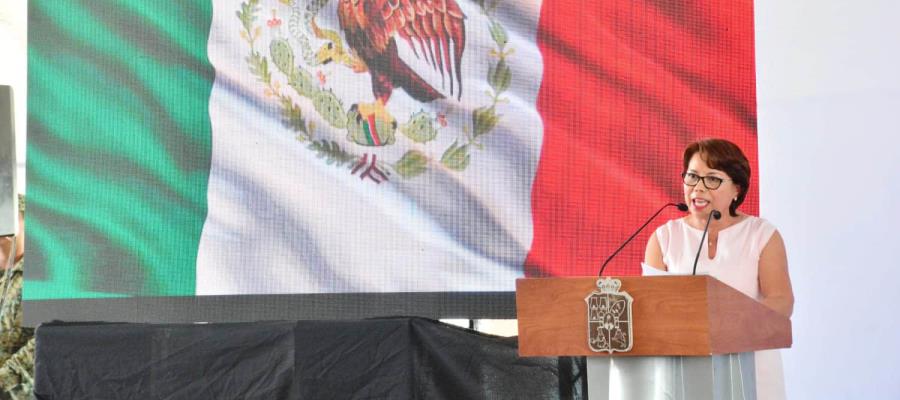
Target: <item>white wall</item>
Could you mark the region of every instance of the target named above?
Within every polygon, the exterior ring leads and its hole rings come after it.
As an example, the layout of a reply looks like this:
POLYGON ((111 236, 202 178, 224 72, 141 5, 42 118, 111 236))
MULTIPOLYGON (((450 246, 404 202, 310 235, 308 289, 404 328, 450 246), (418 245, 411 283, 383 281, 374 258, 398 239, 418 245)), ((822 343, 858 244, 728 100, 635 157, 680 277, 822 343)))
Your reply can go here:
MULTIPOLYGON (((900 399, 900 258, 893 252, 900 247, 900 184, 900 70, 900 3, 893 0, 756 0, 756 21, 762 215, 778 225, 787 243, 797 303, 794 316, 794 347, 784 353, 788 396, 793 399, 900 399)), ((15 86, 20 170, 24 172, 26 1, 7 1, 0 5, 0 83, 15 86)))
POLYGON ((16 140, 18 169, 17 184, 21 193, 25 191, 25 159, 26 85, 27 23, 27 1, 19 0, 3 0, 0 4, 0 84, 13 87, 14 93, 15 112, 14 116, 17 136, 16 140))
POLYGON ((900 94, 900 3, 895 0, 870 1, 756 0, 756 18, 761 214, 779 226, 788 246, 790 269, 797 301, 793 318, 794 347, 784 353, 788 397, 792 399, 900 399, 900 256, 894 253, 900 246, 900 94))

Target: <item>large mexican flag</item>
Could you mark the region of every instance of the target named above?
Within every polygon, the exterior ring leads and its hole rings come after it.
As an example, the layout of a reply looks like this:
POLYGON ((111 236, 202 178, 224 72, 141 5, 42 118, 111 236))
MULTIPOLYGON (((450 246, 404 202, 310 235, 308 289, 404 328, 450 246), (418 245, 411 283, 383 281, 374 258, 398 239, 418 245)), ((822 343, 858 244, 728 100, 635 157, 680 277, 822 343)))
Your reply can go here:
MULTIPOLYGON (((724 137, 741 145, 756 166, 756 121, 752 1, 717 0, 672 2, 620 0, 603 1, 411 0, 80 1, 32 0, 29 7, 28 234, 27 300, 151 296, 255 295, 321 293, 510 292, 517 277, 591 275, 624 238, 660 205, 681 199, 681 150, 700 137, 724 137)), ((648 230, 611 267, 610 274, 637 274, 648 230)), ((743 210, 755 214, 759 200, 754 186, 743 210)))

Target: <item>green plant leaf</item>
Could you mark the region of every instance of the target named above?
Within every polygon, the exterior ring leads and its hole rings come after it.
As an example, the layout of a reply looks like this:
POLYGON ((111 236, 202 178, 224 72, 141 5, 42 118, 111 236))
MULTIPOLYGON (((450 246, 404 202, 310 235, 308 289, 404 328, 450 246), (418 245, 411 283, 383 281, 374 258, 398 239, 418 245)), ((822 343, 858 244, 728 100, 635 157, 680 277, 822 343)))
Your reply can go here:
POLYGON ((282 114, 282 122, 284 126, 297 132, 301 132, 308 133, 306 122, 302 115, 302 111, 300 107, 292 101, 290 97, 286 96, 281 96, 282 114))
POLYGON ((342 166, 352 162, 358 157, 342 149, 336 141, 322 140, 312 141, 307 147, 317 153, 317 157, 325 159, 328 165, 342 166))
POLYGON ((460 171, 465 170, 469 164, 470 160, 470 157, 468 153, 468 145, 459 146, 457 142, 454 142, 444 153, 441 159, 441 163, 448 168, 453 170, 460 171))
POLYGON ((508 42, 508 37, 506 32, 502 25, 496 21, 492 21, 489 29, 491 36, 494 41, 500 48, 502 50, 508 42))
POLYGON ((485 107, 479 107, 473 111, 473 136, 476 137, 483 135, 493 130, 499 120, 499 116, 496 114, 494 106, 487 106, 485 107))
POLYGON ((426 171, 428 162, 427 156, 422 152, 415 150, 409 150, 404 155, 394 166, 395 171, 405 178, 410 178, 421 174, 426 171))
POLYGON ((251 73, 256 76, 258 80, 266 84, 271 83, 271 75, 268 67, 268 63, 265 57, 261 56, 259 52, 253 51, 246 59, 251 73))
POLYGON ((496 65, 490 65, 488 79, 489 83, 497 95, 498 95, 508 89, 511 81, 511 70, 505 60, 502 57, 496 65))
POLYGON ((258 0, 251 0, 241 4, 241 10, 236 12, 237 16, 241 22, 243 27, 248 33, 248 34, 252 32, 252 25, 256 18, 255 13, 259 10, 258 5, 258 0))

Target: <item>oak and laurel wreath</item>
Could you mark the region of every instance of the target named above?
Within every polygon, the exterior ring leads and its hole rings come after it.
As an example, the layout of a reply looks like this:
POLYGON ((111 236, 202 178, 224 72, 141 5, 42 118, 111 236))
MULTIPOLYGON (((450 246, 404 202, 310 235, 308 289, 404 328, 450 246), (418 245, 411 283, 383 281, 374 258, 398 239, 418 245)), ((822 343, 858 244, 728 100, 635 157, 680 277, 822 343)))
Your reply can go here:
MULTIPOLYGON (((309 142, 307 147, 330 165, 352 168, 359 155, 346 150, 335 140, 314 138, 315 124, 304 119, 301 107, 289 96, 283 93, 280 84, 273 79, 268 58, 257 49, 256 42, 261 35, 262 26, 255 24, 259 10, 259 0, 249 0, 242 3, 236 14, 242 25, 241 38, 250 45, 250 53, 245 59, 251 72, 265 87, 265 92, 276 98, 281 109, 281 123, 294 132, 298 141, 309 142)), ((490 102, 471 111, 471 130, 468 125, 463 127, 463 137, 456 140, 445 150, 440 160, 441 165, 451 170, 462 171, 468 167, 470 160, 469 147, 484 148, 478 139, 494 130, 503 116, 497 113, 497 106, 509 100, 501 95, 510 87, 512 72, 506 60, 513 53, 513 49, 507 49, 508 37, 505 28, 492 16, 500 0, 475 0, 489 21, 489 31, 496 48, 490 50, 489 55, 497 60, 490 62, 487 77, 491 90, 485 92, 490 102)), ((320 89, 313 84, 313 78, 310 73, 296 64, 291 47, 285 39, 273 39, 270 45, 270 57, 276 68, 287 77, 287 85, 301 96, 309 99, 320 116, 334 128, 347 129, 348 115, 339 99, 329 90, 320 89)), ((417 150, 408 150, 395 164, 385 164, 379 160, 378 165, 385 172, 387 166, 403 178, 410 178, 420 175, 427 170, 430 160, 426 154, 417 150)), ((433 128, 420 126, 426 113, 420 111, 412 115, 409 122, 399 129, 414 142, 431 141, 437 133, 425 134, 426 140, 417 140, 423 135, 415 130, 433 128)), ((302 58, 308 59, 308 54, 302 58)))
MULTIPOLYGON (((297 140, 302 142, 309 141, 308 148, 317 153, 318 157, 326 159, 328 164, 349 167, 358 156, 342 149, 336 141, 324 139, 315 140, 312 136, 315 127, 313 123, 307 123, 302 114, 301 108, 288 96, 282 93, 280 85, 272 79, 268 59, 257 50, 256 43, 261 34, 262 26, 254 24, 259 10, 259 0, 250 0, 241 4, 241 8, 236 14, 242 25, 241 37, 250 45, 250 53, 245 59, 251 72, 259 81, 265 85, 266 92, 276 97, 281 107, 282 122, 285 127, 295 132, 297 140)), ((292 67, 288 74, 288 84, 301 95, 312 93, 315 89, 309 73, 297 67, 292 67)), ((280 69, 286 65, 276 65, 280 69)))

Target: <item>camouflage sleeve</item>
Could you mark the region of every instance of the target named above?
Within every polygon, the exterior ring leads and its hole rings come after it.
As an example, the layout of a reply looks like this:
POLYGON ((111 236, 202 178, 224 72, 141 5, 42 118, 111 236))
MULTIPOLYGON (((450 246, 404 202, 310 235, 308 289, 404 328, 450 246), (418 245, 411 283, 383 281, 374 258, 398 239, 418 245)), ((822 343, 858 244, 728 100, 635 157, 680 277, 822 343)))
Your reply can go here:
POLYGON ((8 398, 16 400, 32 398, 34 379, 34 361, 35 339, 32 337, 16 352, 0 366, 0 398, 4 395, 8 398))
POLYGON ((10 271, 8 276, 5 272, 0 280, 0 294, 6 287, 6 293, 0 313, 0 365, 2 365, 26 343, 29 339, 33 337, 33 329, 22 327, 22 309, 21 300, 23 277, 22 271, 23 265, 23 259, 10 271), (10 278, 7 289, 7 276, 10 278))

